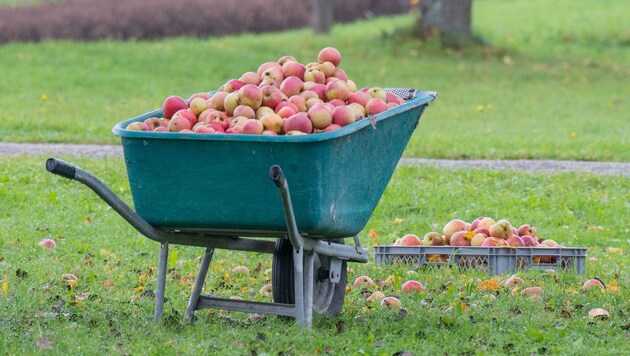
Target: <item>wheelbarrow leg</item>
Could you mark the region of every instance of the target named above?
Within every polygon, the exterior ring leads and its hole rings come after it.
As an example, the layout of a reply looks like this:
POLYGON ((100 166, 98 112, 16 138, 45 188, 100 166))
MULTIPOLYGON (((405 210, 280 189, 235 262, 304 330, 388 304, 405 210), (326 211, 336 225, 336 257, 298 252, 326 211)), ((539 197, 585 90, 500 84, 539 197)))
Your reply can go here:
POLYGON ((161 243, 158 271, 158 280, 155 303, 154 310, 154 321, 158 321, 160 318, 163 310, 164 302, 165 281, 166 277, 166 271, 168 255, 168 242, 161 243))
POLYGON ((314 253, 311 251, 306 251, 304 255, 304 274, 303 278, 304 290, 304 300, 303 304, 304 312, 304 320, 303 324, 306 328, 310 328, 312 323, 313 310, 314 280, 314 253))
POLYGON ((214 252, 214 248, 207 248, 205 253, 202 259, 201 264, 189 302, 184 318, 184 323, 187 324, 191 322, 198 305, 199 299, 207 274, 214 252))
POLYGON ((295 314, 296 322, 301 326, 306 326, 305 314, 304 297, 303 271, 304 251, 302 247, 293 249, 294 273, 294 278, 295 314))

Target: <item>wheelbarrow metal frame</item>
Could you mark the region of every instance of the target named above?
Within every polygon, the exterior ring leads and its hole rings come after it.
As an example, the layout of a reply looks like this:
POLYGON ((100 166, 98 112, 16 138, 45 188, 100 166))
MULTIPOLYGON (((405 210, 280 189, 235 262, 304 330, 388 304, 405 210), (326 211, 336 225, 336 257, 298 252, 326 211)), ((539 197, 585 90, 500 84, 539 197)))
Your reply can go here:
POLYGON ((274 253, 274 241, 234 235, 219 236, 212 231, 195 233, 157 229, 147 222, 133 210, 104 184, 90 173, 69 163, 56 158, 49 158, 46 163, 46 169, 50 172, 86 185, 140 233, 150 239, 160 243, 157 289, 154 310, 154 320, 159 320, 163 311, 167 261, 170 243, 202 247, 206 247, 184 318, 184 322, 190 322, 196 310, 209 308, 254 313, 271 314, 294 317, 300 326, 308 327, 312 324, 314 268, 313 261, 315 253, 355 262, 366 263, 368 259, 368 250, 360 246, 358 237, 354 236, 355 246, 347 245, 301 235, 295 221, 288 184, 280 166, 273 166, 270 170, 270 177, 277 184, 282 200, 288 229, 287 236, 293 247, 295 304, 274 303, 225 299, 201 295, 202 290, 215 248, 249 252, 274 253))

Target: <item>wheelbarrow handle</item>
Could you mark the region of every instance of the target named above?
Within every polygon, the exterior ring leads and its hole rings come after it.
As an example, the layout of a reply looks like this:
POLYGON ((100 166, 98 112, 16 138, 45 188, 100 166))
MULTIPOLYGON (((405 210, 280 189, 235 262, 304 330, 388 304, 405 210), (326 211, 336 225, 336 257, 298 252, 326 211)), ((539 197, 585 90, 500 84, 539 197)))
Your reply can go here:
POLYGON ((286 182, 284 174, 282 170, 278 165, 275 165, 270 168, 270 177, 279 188, 285 186, 286 182))
POLYGON ((69 179, 74 180, 76 177, 77 167, 69 163, 59 159, 55 158, 49 158, 46 162, 46 169, 50 172, 69 179))

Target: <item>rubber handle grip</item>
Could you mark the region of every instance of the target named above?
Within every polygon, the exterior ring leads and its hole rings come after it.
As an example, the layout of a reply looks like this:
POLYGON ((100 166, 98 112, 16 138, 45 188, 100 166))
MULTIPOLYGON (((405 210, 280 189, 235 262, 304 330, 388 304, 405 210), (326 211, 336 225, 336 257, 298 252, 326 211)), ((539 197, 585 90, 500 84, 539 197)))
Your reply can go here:
POLYGON ((75 179, 77 167, 73 165, 62 160, 54 158, 49 158, 46 162, 46 169, 50 172, 69 179, 75 179))
POLYGON ((275 183, 278 187, 282 187, 285 183, 285 179, 284 174, 282 170, 279 166, 275 165, 270 168, 270 177, 275 183))

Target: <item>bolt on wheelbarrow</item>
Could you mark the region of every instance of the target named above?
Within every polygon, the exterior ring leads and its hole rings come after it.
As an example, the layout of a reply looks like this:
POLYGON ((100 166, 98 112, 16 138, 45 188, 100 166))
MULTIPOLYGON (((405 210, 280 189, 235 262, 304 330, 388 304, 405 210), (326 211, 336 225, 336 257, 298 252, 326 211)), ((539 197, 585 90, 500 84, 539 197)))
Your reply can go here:
POLYGON ((161 115, 161 111, 157 110, 117 124, 113 131, 121 140, 134 206, 133 210, 92 174, 53 157, 46 162, 47 171, 84 183, 145 237, 161 243, 154 317, 159 320, 163 308, 168 251, 171 244, 204 247, 205 251, 184 318, 189 323, 197 310, 208 308, 294 317, 300 326, 311 327, 313 313, 335 315, 341 311, 345 295, 348 262, 367 263, 368 251, 360 245, 358 236, 374 210, 425 108, 437 95, 432 92, 422 92, 411 89, 390 89, 405 99, 405 103, 368 119, 361 120, 335 131, 303 136, 207 135, 185 133, 160 133, 125 130, 129 123, 161 115), (272 254, 272 302, 232 300, 200 295, 215 249, 221 249, 272 254), (348 236, 354 238, 354 246, 343 243, 348 236))

